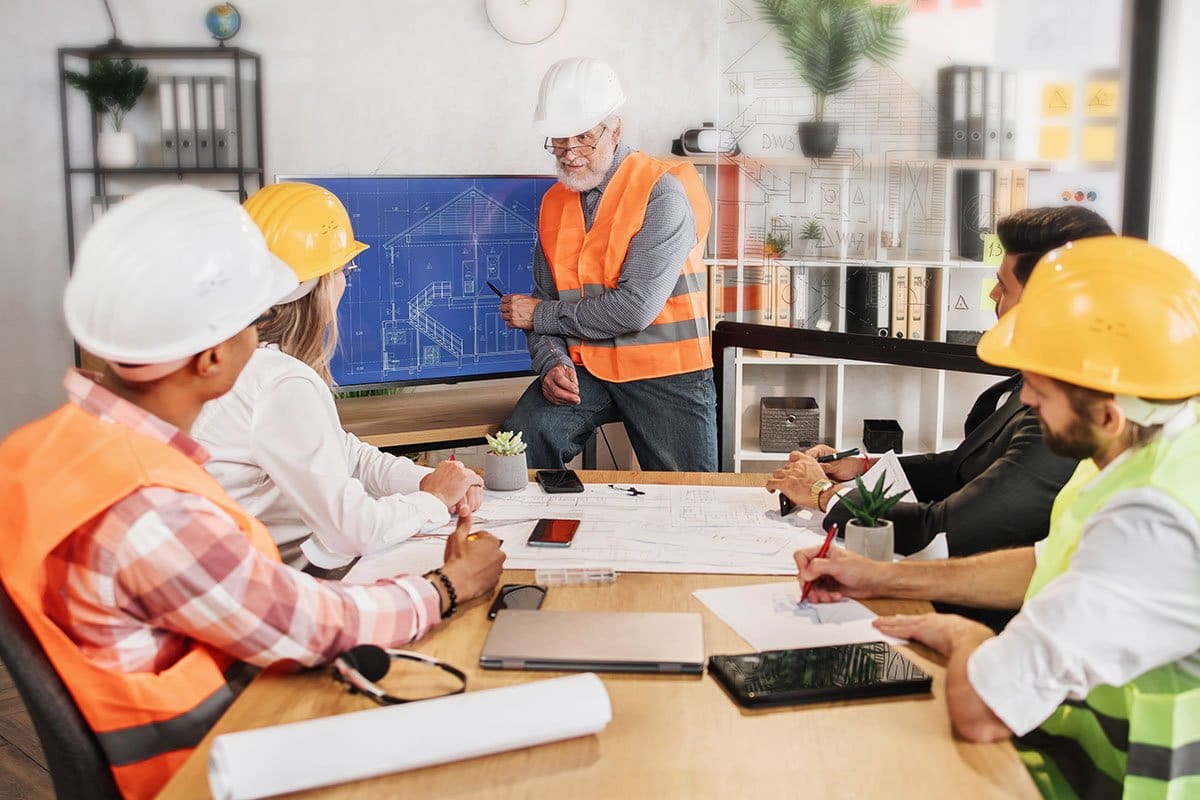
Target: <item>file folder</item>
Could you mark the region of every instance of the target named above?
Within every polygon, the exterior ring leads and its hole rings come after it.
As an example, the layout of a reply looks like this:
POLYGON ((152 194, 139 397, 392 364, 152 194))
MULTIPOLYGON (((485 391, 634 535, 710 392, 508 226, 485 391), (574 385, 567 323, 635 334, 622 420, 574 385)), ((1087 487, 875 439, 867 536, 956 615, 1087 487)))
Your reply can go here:
POLYGON ((1017 77, 1015 73, 1004 72, 1001 79, 1001 140, 999 157, 1004 160, 1015 159, 1016 119, 1017 87, 1017 77))
POLYGON ((991 160, 997 160, 1001 158, 1001 142, 1003 134, 1003 73, 988 69, 986 73, 986 87, 984 101, 984 149, 983 158, 991 160))
POLYGON ((986 67, 969 67, 967 126, 967 150, 966 157, 972 159, 980 159, 984 158, 985 119, 986 67))
POLYGON ((965 158, 967 154, 967 136, 968 68, 959 66, 949 66, 938 69, 938 158, 965 158))
POLYGON ((179 168, 193 168, 197 166, 195 144, 194 111, 191 79, 186 77, 175 78, 177 132, 179 168))
POLYGON ((908 284, 909 288, 907 304, 907 319, 908 339, 913 340, 926 340, 926 316, 925 312, 927 299, 926 292, 927 284, 926 267, 910 267, 909 272, 908 284))
POLYGON ((193 94, 195 102, 195 132, 196 166, 204 168, 216 166, 213 159, 212 136, 211 78, 201 76, 193 78, 193 94))
POLYGON ((212 92, 213 112, 212 121, 213 131, 214 167, 229 167, 236 165, 236 156, 233 150, 234 144, 231 139, 231 121, 233 117, 233 102, 228 78, 215 76, 212 80, 212 92))
POLYGON ((179 163, 178 156, 176 134, 177 127, 176 118, 174 79, 169 77, 161 77, 158 83, 158 95, 159 99, 162 152, 162 163, 164 167, 177 167, 179 163))
POLYGON ((908 338, 909 268, 903 267, 894 267, 892 271, 892 312, 891 335, 895 338, 908 338))

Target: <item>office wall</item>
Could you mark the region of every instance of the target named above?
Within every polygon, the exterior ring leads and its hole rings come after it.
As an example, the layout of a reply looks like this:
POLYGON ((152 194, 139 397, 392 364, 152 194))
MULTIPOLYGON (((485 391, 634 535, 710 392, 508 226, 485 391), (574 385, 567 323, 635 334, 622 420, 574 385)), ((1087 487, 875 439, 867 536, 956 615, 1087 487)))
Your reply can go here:
MULTIPOLYGON (((487 23, 482 0, 350 0, 338 4, 311 0, 240 0, 244 28, 234 42, 263 55, 267 168, 269 174, 548 172, 552 167, 529 123, 541 74, 551 62, 570 55, 589 54, 608 59, 622 76, 630 99, 624 111, 627 141, 651 153, 663 153, 681 129, 715 117, 717 0, 569 0, 564 24, 548 41, 522 47, 503 40, 487 23)), ((89 45, 107 40, 110 31, 101 0, 19 0, 5 4, 5 25, 0 37, 0 104, 7 120, 0 130, 1 219, 0 368, 5 387, 0 394, 0 435, 61 401, 60 380, 73 355, 61 316, 60 299, 67 272, 55 49, 61 45, 89 45)), ((111 0, 122 39, 131 44, 205 44, 202 13, 207 4, 185 0, 111 0)))

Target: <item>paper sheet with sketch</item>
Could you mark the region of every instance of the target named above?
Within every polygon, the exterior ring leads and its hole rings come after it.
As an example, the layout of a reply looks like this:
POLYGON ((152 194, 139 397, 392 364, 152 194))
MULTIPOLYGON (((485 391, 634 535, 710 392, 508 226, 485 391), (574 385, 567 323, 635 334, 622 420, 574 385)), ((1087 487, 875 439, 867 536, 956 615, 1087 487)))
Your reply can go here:
POLYGON ((834 603, 816 604, 799 602, 800 585, 795 580, 734 587, 696 590, 693 595, 711 610, 757 651, 849 644, 876 641, 898 643, 902 641, 881 633, 870 624, 878 616, 860 603, 849 599, 834 603))
MULTIPOLYGON (((646 494, 633 497, 604 485, 588 485, 584 493, 549 495, 533 484, 518 492, 487 492, 474 522, 474 529, 487 529, 503 540, 507 569, 533 569, 541 567, 610 567, 618 571, 684 573, 788 575, 796 573, 792 553, 798 548, 821 543, 820 517, 808 514, 779 515, 777 497, 761 488, 647 485, 637 485, 646 494), (538 518, 570 518, 582 521, 570 548, 528 547, 526 540, 538 518)), ((420 574, 441 564, 447 529, 421 534, 389 550, 363 558, 345 578, 352 583, 365 583, 396 574, 420 574)))

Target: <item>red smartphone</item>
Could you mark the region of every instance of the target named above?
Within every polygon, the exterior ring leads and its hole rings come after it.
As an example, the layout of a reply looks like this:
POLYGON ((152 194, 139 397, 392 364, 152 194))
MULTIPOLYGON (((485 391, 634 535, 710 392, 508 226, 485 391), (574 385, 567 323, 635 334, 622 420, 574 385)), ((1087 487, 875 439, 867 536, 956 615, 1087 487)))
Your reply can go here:
POLYGON ((560 547, 566 547, 570 546, 580 522, 573 519, 539 519, 527 542, 529 546, 560 547))

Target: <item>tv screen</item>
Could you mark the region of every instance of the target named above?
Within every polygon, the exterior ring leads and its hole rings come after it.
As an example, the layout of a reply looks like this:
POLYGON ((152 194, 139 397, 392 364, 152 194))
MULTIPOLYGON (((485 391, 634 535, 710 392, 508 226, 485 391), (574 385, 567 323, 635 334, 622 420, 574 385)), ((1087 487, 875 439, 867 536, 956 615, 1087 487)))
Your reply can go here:
POLYGON ((349 274, 346 292, 338 308, 339 345, 330 368, 340 389, 388 385, 445 382, 531 373, 531 366, 524 331, 509 329, 499 315, 499 297, 488 287, 488 280, 504 293, 529 293, 532 289, 532 258, 541 199, 555 178, 533 176, 314 177, 289 176, 280 180, 309 182, 325 187, 339 198, 349 211, 356 238, 371 247, 355 259, 359 269, 349 274))

